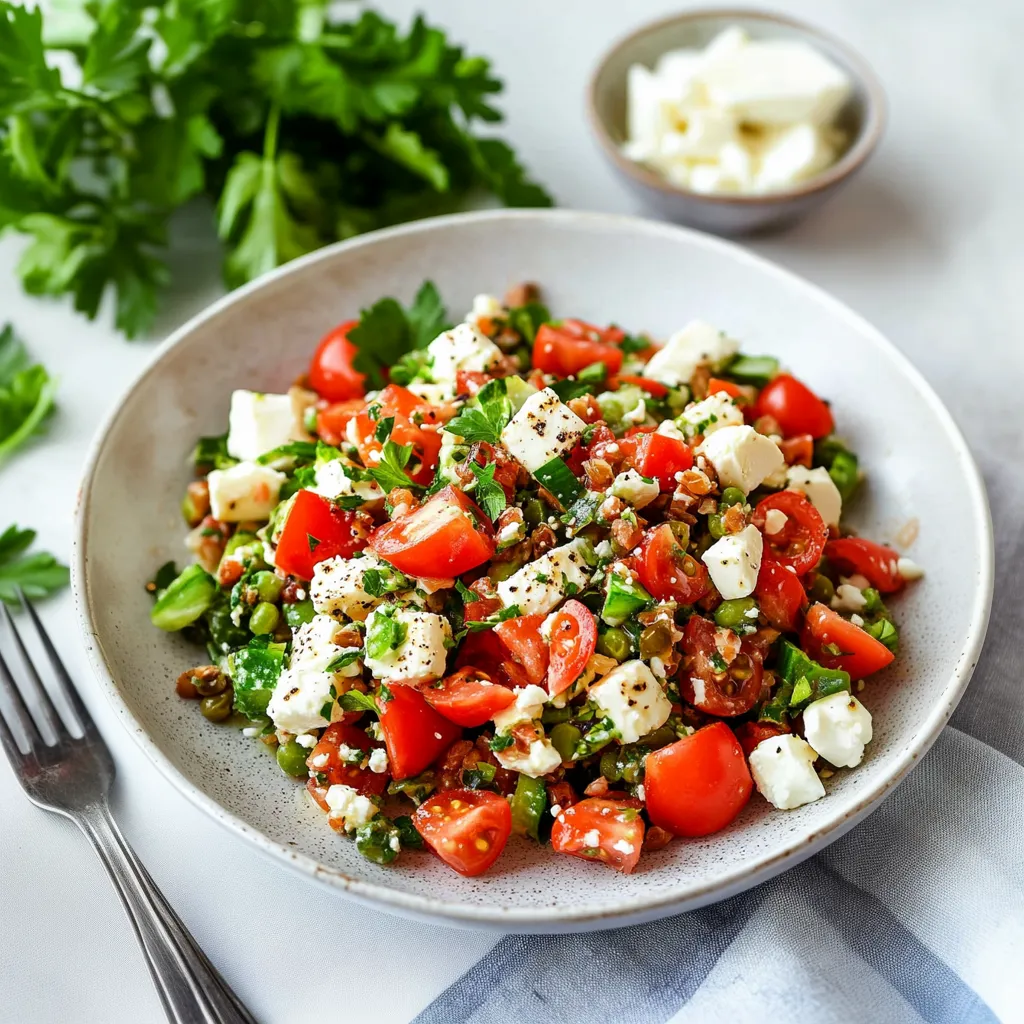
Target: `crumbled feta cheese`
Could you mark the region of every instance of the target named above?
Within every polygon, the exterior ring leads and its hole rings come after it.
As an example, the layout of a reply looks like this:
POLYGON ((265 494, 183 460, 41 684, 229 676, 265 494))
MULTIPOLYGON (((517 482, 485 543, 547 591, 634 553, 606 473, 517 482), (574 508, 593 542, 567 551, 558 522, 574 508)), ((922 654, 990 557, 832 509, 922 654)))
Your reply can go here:
MULTIPOLYGON (((674 420, 668 419, 662 421, 659 425, 656 431, 659 435, 666 436, 676 440, 685 442, 686 437, 674 420)), ((613 446, 609 445, 604 450, 611 452, 612 448, 618 451, 618 445, 613 446)))
POLYGON ((298 745, 306 749, 311 749, 317 744, 317 737, 311 733, 305 733, 296 736, 295 741, 298 745))
POLYGON ((815 752, 805 740, 791 733, 764 739, 749 755, 751 774, 760 793, 774 806, 783 810, 795 808, 823 797, 826 791, 813 767, 816 756, 815 752))
POLYGON ((524 521, 520 520, 509 522, 509 523, 498 531, 496 538, 500 548, 505 548, 519 542, 526 537, 526 526, 524 521))
POLYGON ((495 714, 493 720, 496 733, 508 733, 514 726, 523 722, 529 722, 540 718, 545 704, 549 696, 547 691, 539 686, 532 684, 515 690, 516 699, 513 704, 495 714))
POLYGON ((813 701, 803 712, 804 737, 815 752, 836 767, 854 767, 861 762, 866 744, 872 739, 872 716, 856 697, 844 691, 813 701))
POLYGON ((387 771, 389 766, 387 753, 385 748, 380 747, 372 749, 368 761, 368 767, 373 773, 381 774, 387 771))
POLYGON ((372 610, 381 603, 382 598, 369 595, 362 587, 365 570, 386 567, 385 563, 372 554, 364 553, 360 558, 347 559, 337 556, 320 562, 315 566, 313 579, 310 586, 310 597, 316 610, 337 618, 346 617, 358 621, 364 621, 372 610))
POLYGON ((332 700, 330 691, 335 676, 325 671, 329 659, 311 659, 281 671, 267 708, 267 713, 277 728, 288 733, 299 734, 323 727, 328 723, 322 711, 332 700))
POLYGON ((850 613, 857 613, 863 611, 867 603, 861 590, 847 583, 843 583, 837 587, 831 601, 831 606, 833 610, 850 613))
POLYGON ((770 536, 776 535, 782 531, 788 521, 788 517, 781 509, 771 508, 766 512, 765 517, 764 533, 770 536))
POLYGON ((644 423, 647 415, 646 402, 645 398, 639 398, 635 406, 631 409, 623 413, 621 417, 622 422, 626 424, 637 425, 644 423))
POLYGON ((335 785, 328 787, 324 798, 330 808, 329 817, 342 822, 345 831, 353 831, 373 818, 378 812, 378 808, 372 801, 348 785, 335 785))
POLYGON ((924 570, 910 558, 901 555, 897 562, 897 573, 906 581, 912 581, 920 579, 924 576, 924 570))
POLYGON ((723 599, 730 600, 749 596, 755 589, 763 555, 763 538, 755 526, 749 525, 738 533, 725 535, 708 548, 701 557, 709 571, 711 578, 723 599))
POLYGON ((607 717, 613 721, 622 743, 631 743, 664 724, 671 713, 671 705, 660 685, 648 666, 639 660, 632 660, 618 666, 590 688, 590 697, 607 717))
POLYGON ((576 593, 586 587, 591 579, 586 554, 590 551, 586 540, 578 539, 555 548, 529 563, 496 586, 497 593, 506 608, 515 605, 519 607, 521 615, 546 614, 554 609, 570 591, 576 593))
POLYGON ((719 368, 738 351, 738 343, 719 330, 703 321, 693 321, 672 335, 664 346, 656 352, 646 365, 644 375, 670 386, 688 384, 697 366, 703 362, 709 362, 713 370, 719 368))
POLYGON ((270 467, 251 462, 241 462, 226 469, 211 471, 207 478, 212 515, 221 522, 266 521, 277 504, 281 488, 287 478, 284 474, 270 467))
POLYGON ((600 833, 597 829, 593 829, 584 834, 583 841, 586 847, 595 848, 599 846, 601 841, 601 837, 600 833))
POLYGON ((381 499, 385 496, 376 481, 353 481, 346 472, 345 464, 338 458, 318 464, 315 469, 315 483, 311 490, 328 499, 333 499, 344 496, 354 495, 362 498, 367 502, 381 499))
POLYGON ((609 490, 611 494, 631 504, 635 509, 641 509, 656 499, 660 493, 660 486, 656 480, 651 480, 642 476, 634 469, 630 469, 615 478, 609 490))
MULTIPOLYGON (((451 627, 445 616, 411 609, 398 609, 393 616, 395 621, 405 627, 405 637, 398 647, 387 651, 379 657, 372 657, 367 653, 364 658, 366 667, 374 677, 386 681, 440 679, 444 674, 447 657, 447 642, 451 637, 451 627)), ((367 636, 373 632, 375 617, 383 613, 376 609, 367 620, 367 636)))
POLYGON ((568 408, 549 387, 528 397, 519 411, 502 431, 501 440, 506 448, 529 472, 533 473, 555 458, 565 455, 577 444, 586 428, 585 422, 568 408))
POLYGON ((748 494, 780 467, 784 465, 784 458, 777 444, 748 425, 723 427, 708 435, 697 449, 698 454, 705 455, 715 468, 722 487, 734 486, 748 494))
POLYGON ((743 413, 735 404, 730 396, 722 392, 716 392, 702 401, 688 405, 678 418, 677 422, 687 437, 706 436, 724 427, 742 425, 744 421, 743 413))
POLYGON ((260 393, 244 390, 237 390, 232 393, 229 416, 229 428, 226 446, 229 454, 243 461, 252 461, 269 451, 293 440, 301 440, 308 436, 296 417, 293 401, 290 395, 260 393))
POLYGON ((795 465, 788 468, 786 484, 787 488, 803 493, 820 514, 826 525, 838 527, 842 508, 842 499, 839 491, 826 468, 822 467, 811 469, 801 465, 795 465))
POLYGON ((533 778, 537 778, 549 774, 557 769, 562 763, 561 756, 548 739, 540 738, 532 741, 526 757, 513 746, 497 752, 495 756, 501 765, 510 770, 519 772, 533 778))
POLYGON ((454 384, 459 371, 486 372, 502 359, 501 350, 471 323, 464 322, 441 334, 428 345, 427 350, 430 361, 430 372, 435 383, 454 384))
POLYGON ((478 294, 473 299, 472 308, 465 317, 465 321, 480 329, 480 320, 485 319, 490 320, 506 318, 509 311, 497 297, 487 294, 478 294))

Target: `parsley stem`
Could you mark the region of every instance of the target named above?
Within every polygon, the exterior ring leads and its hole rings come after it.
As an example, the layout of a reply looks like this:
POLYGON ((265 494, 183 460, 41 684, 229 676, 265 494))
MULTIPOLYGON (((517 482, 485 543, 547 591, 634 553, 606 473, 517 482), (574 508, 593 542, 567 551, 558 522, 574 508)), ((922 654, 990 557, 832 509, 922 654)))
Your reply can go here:
POLYGON ((265 129, 263 153, 263 159, 265 163, 273 164, 276 156, 280 115, 280 106, 275 103, 270 108, 265 129))

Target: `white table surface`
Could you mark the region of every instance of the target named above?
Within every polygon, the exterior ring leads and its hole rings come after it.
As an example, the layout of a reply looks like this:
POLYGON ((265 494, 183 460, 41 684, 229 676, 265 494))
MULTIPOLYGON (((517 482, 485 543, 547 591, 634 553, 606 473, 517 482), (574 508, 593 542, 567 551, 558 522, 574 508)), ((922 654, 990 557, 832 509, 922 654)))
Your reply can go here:
MULTIPOLYGON (((789 234, 753 243, 753 248, 824 286, 873 321, 916 363, 957 417, 990 481, 1004 463, 1022 465, 1020 392, 1024 379, 1024 248, 1020 245, 1024 151, 1016 133, 1024 87, 1024 8, 1010 0, 802 0, 773 4, 848 39, 872 63, 887 87, 891 105, 889 130, 880 152, 859 180, 810 222, 789 234)), ((351 903, 281 869, 206 818, 165 782, 121 728, 97 692, 76 638, 71 597, 68 593, 46 604, 45 616, 115 754, 119 773, 113 807, 128 837, 207 952, 261 1021, 351 1020, 354 1005, 382 1024, 407 1021, 490 947, 496 936, 452 931, 398 920, 351 903), (380 968, 388 961, 401 965, 403 984, 387 981, 380 968)), ((97 861, 74 826, 30 807, 5 767, 0 766, 0 1021, 27 1024, 73 1014, 77 1021, 134 1024, 163 1019, 128 924, 97 861)), ((583 118, 584 83, 599 52, 633 25, 676 8, 666 0, 518 0, 432 0, 429 16, 474 50, 493 56, 506 85, 507 136, 564 206, 640 212, 597 155, 583 118)), ((38 528, 42 544, 66 558, 70 552, 73 504, 86 448, 100 421, 153 352, 152 342, 126 343, 104 322, 89 325, 64 306, 26 299, 13 277, 19 242, 0 242, 0 322, 12 319, 38 358, 61 377, 60 412, 47 437, 0 470, 0 528, 13 521, 38 528)), ((159 338, 219 294, 216 252, 191 218, 181 225, 171 263, 176 282, 153 337, 159 338)), ((391 0, 381 6, 404 19, 420 4, 391 0)), ((999 724, 988 740, 999 746, 999 724)))

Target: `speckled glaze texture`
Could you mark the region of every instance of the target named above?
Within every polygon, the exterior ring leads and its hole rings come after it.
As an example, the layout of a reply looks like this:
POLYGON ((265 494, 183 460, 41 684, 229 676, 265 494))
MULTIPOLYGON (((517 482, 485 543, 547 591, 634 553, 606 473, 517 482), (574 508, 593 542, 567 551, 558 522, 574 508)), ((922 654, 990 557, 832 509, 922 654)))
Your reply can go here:
POLYGON ((568 212, 496 211, 425 221, 367 236, 315 253, 222 300, 170 337, 103 427, 90 455, 80 502, 74 580, 83 633, 100 682, 126 726, 171 781, 211 815, 270 855, 339 891, 382 908, 427 919, 521 931, 584 930, 657 918, 732 895, 794 864, 842 834, 884 797, 931 744, 963 693, 981 646, 991 597, 991 528, 982 482, 957 427, 917 372, 876 330, 814 287, 738 248, 684 229, 629 218, 568 212), (832 398, 838 427, 859 453, 869 478, 848 520, 880 540, 891 540, 910 518, 920 519, 920 535, 909 552, 930 574, 893 603, 904 647, 896 666, 869 683, 861 698, 874 714, 875 738, 863 765, 827 780, 828 798, 792 812, 773 812, 757 795, 730 829, 701 841, 679 841, 645 858, 629 878, 514 840, 491 874, 463 879, 428 855, 410 855, 389 869, 370 863, 332 830, 263 748, 231 728, 213 726, 173 693, 173 678, 203 656, 194 647, 151 628, 143 585, 159 563, 186 558, 178 503, 190 473, 188 456, 197 435, 223 432, 232 389, 282 390, 303 368, 323 332, 385 294, 408 301, 426 276, 435 280, 454 317, 469 308, 473 295, 529 279, 541 283, 552 310, 665 335, 698 316, 740 338, 747 353, 776 353, 818 392, 832 398))

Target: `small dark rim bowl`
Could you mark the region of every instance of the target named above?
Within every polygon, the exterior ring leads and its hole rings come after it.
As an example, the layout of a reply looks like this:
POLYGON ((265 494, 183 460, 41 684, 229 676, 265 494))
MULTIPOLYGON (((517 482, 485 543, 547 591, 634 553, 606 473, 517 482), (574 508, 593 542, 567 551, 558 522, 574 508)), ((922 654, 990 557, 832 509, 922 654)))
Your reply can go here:
POLYGON ((644 25, 619 40, 603 54, 590 80, 587 93, 587 112, 593 130, 609 159, 623 172, 649 188, 713 204, 755 206, 809 196, 827 190, 859 169, 876 148, 884 132, 886 107, 885 93, 879 80, 868 64, 853 50, 835 37, 799 20, 766 11, 737 8, 703 8, 664 18, 644 25), (811 42, 820 41, 826 44, 822 51, 834 50, 841 54, 847 70, 854 75, 865 94, 864 118, 857 136, 838 161, 798 187, 753 195, 704 193, 672 184, 661 175, 643 165, 624 156, 597 110, 596 94, 598 81, 611 58, 641 37, 657 33, 670 25, 712 18, 733 19, 743 27, 752 22, 785 26, 806 34, 811 42))

